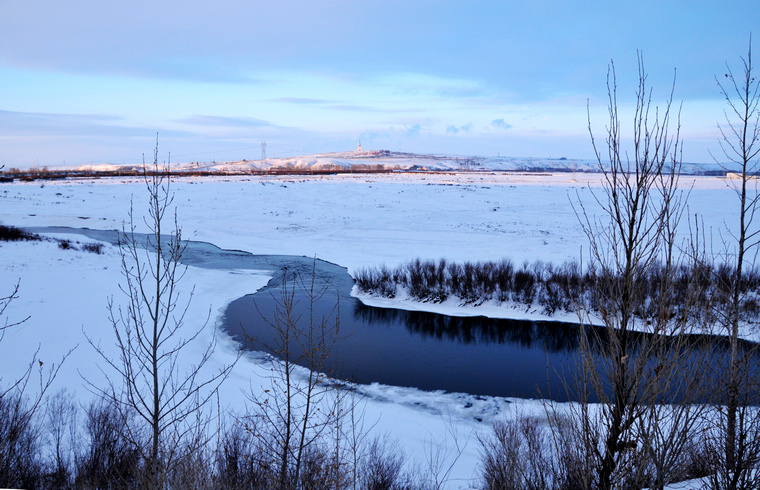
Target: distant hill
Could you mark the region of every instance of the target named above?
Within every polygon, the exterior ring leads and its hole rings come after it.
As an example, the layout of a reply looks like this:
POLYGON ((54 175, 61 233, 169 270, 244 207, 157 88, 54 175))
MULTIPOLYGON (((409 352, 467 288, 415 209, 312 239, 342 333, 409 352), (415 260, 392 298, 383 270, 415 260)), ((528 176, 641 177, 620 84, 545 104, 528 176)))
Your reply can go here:
MULTIPOLYGON (((598 170, 598 163, 594 160, 559 158, 454 156, 381 151, 361 151, 337 152, 295 157, 272 158, 264 160, 231 162, 215 164, 198 164, 199 168, 230 171, 243 170, 335 170, 339 171, 364 170, 445 171, 512 171, 535 172, 594 172, 598 170)), ((683 163, 681 173, 696 175, 724 174, 723 170, 716 164, 683 163)))
MULTIPOLYGON (((276 173, 331 172, 434 171, 471 171, 475 172, 492 171, 537 172, 598 172, 598 163, 594 160, 559 158, 456 156, 430 154, 419 154, 381 150, 377 151, 358 151, 338 152, 292 157, 272 158, 261 160, 246 160, 230 162, 208 162, 174 163, 170 166, 173 172, 198 174, 231 173, 250 173, 269 172, 276 173)), ((54 167, 13 172, 15 168, 5 173, 15 174, 32 174, 39 178, 44 178, 41 174, 60 176, 95 173, 104 175, 139 173, 143 165, 102 163, 104 164, 64 167, 54 167)), ((688 175, 725 175, 725 170, 715 163, 683 163, 682 173, 688 175)))

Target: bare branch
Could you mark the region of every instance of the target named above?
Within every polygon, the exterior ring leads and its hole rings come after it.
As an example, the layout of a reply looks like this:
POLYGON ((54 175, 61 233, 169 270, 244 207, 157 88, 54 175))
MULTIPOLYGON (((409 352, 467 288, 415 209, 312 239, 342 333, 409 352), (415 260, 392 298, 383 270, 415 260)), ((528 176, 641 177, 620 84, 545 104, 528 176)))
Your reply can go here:
POLYGON ((116 307, 112 297, 108 303, 109 317, 119 358, 113 359, 89 337, 89 342, 104 361, 108 369, 102 371, 108 381, 105 389, 87 381, 90 389, 117 408, 124 422, 125 436, 135 444, 148 470, 147 483, 150 488, 163 488, 168 473, 175 464, 176 446, 190 436, 195 442, 207 424, 206 406, 230 372, 234 363, 210 373, 208 365, 216 346, 216 338, 206 345, 191 365, 187 365, 188 348, 199 342, 201 333, 208 327, 210 309, 204 322, 194 327, 186 325, 185 320, 193 295, 193 290, 182 300, 178 286, 187 269, 181 263, 186 246, 182 240, 176 209, 170 210, 174 199, 168 167, 159 165, 157 142, 152 167, 144 166, 143 178, 148 194, 148 212, 142 221, 150 232, 145 236, 136 233, 134 208, 130 206, 129 221, 119 239, 123 282, 120 286, 126 305, 116 307), (141 443, 142 426, 135 426, 135 418, 150 430, 150 442, 147 446, 141 443), (163 228, 172 219, 169 235, 163 228))

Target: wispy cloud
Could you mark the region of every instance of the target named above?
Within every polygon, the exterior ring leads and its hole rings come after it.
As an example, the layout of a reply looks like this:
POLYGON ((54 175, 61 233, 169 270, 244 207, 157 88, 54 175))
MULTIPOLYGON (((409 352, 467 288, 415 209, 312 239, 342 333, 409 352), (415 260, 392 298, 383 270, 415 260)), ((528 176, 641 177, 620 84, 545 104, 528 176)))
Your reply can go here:
POLYGON ((253 128, 270 127, 274 126, 270 122, 255 118, 241 117, 218 116, 202 115, 195 115, 177 120, 177 122, 196 126, 213 127, 238 128, 253 128))
POLYGON ((276 102, 280 102, 301 105, 319 105, 336 104, 342 101, 335 100, 314 98, 298 97, 279 97, 269 100, 276 102))
POLYGON ((444 86, 436 87, 435 91, 438 96, 446 98, 468 98, 483 97, 489 94, 483 87, 477 86, 444 86))
POLYGON ((307 98, 303 97, 277 97, 279 98, 269 99, 270 101, 304 106, 319 107, 331 110, 339 111, 356 112, 387 113, 396 113, 409 111, 409 109, 400 110, 398 109, 390 109, 373 107, 368 105, 356 104, 345 101, 333 99, 307 98))
POLYGON ((8 111, 0 110, 0 132, 5 135, 45 134, 65 135, 73 136, 78 135, 113 135, 130 136, 140 134, 144 134, 144 130, 139 128, 131 128, 117 123, 124 121, 119 117, 111 115, 87 114, 68 114, 8 111))
POLYGON ((429 97, 449 99, 465 99, 482 98, 491 94, 483 85, 481 81, 461 78, 444 77, 418 73, 395 73, 380 78, 374 81, 383 86, 392 87, 392 91, 395 95, 418 97, 429 97))
POLYGON ((0 110, 0 118, 6 121, 10 119, 36 121, 52 123, 66 123, 97 122, 115 121, 121 119, 120 117, 111 115, 95 114, 77 114, 30 112, 10 111, 0 110))
POLYGON ((384 110, 380 110, 366 106, 349 104, 337 104, 329 106, 330 109, 341 111, 358 112, 389 112, 384 110))

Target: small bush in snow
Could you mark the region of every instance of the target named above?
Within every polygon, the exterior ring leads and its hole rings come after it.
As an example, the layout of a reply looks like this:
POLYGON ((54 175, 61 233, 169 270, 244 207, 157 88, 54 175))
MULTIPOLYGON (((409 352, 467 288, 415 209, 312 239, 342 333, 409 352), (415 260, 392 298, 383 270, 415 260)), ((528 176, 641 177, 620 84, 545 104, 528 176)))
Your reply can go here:
POLYGON ((17 227, 0 225, 0 241, 38 241, 42 239, 39 235, 27 232, 17 227))
POLYGON ((87 243, 82 246, 82 250, 88 252, 98 254, 102 254, 104 247, 105 246, 101 243, 87 243))
POLYGON ((492 432, 479 438, 482 456, 482 468, 483 488, 490 490, 494 489, 513 490, 531 489, 540 490, 544 489, 567 488, 564 481, 565 477, 559 465, 560 458, 555 449, 555 445, 548 426, 542 425, 536 418, 520 416, 514 420, 494 422, 492 432))
POLYGON ((60 240, 58 243, 59 248, 63 250, 76 249, 70 240, 60 240))

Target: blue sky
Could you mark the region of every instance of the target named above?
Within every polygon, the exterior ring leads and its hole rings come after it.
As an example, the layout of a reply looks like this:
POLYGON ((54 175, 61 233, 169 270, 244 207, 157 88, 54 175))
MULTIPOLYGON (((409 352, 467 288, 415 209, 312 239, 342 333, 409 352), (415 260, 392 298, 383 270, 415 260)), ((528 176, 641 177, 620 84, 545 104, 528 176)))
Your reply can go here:
POLYGON ((618 104, 625 115, 630 108, 637 82, 636 52, 641 50, 656 104, 665 101, 676 69, 675 102, 683 103, 681 117, 685 161, 712 162, 709 152, 718 153, 716 121, 722 121, 724 108, 715 80, 729 62, 734 68, 746 52, 752 27, 760 16, 760 3, 753 1, 420 1, 308 0, 187 2, 173 1, 5 0, 0 6, 0 160, 7 166, 135 162, 151 152, 158 132, 162 156, 171 151, 173 161, 218 161, 260 158, 260 141, 266 141, 269 157, 354 149, 360 138, 364 148, 452 154, 585 158, 593 157, 587 126, 587 101, 593 126, 602 134, 606 120, 606 72, 613 59, 618 77, 618 104))

